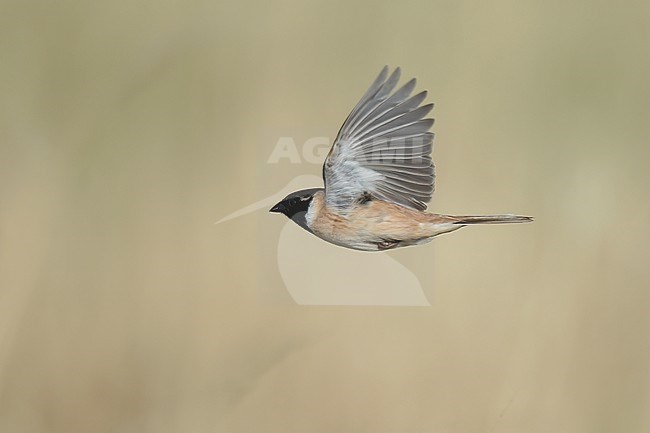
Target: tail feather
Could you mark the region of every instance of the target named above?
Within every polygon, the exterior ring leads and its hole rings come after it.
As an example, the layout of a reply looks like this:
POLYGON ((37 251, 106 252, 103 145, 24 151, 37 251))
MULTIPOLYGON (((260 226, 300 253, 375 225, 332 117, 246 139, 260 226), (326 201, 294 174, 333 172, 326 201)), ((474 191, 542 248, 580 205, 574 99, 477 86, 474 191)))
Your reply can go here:
POLYGON ((464 225, 479 224, 489 224, 512 223, 521 223, 533 221, 533 217, 505 214, 502 215, 494 215, 472 216, 454 216, 455 221, 454 224, 464 225))

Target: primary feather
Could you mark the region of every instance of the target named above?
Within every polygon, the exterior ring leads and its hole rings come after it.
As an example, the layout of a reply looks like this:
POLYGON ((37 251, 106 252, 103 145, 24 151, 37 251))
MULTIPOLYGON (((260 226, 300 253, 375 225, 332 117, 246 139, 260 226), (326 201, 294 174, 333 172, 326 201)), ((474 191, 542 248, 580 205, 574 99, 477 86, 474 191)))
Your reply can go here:
POLYGON ((433 104, 421 105, 427 95, 426 91, 411 96, 417 80, 412 79, 395 91, 401 72, 397 67, 389 76, 388 67, 384 67, 378 76, 351 112, 342 126, 323 167, 325 186, 325 199, 328 207, 344 214, 362 196, 369 194, 376 198, 418 210, 425 210, 434 190, 434 167, 430 156, 434 134, 428 131, 434 123, 433 119, 425 118, 433 108, 433 104))

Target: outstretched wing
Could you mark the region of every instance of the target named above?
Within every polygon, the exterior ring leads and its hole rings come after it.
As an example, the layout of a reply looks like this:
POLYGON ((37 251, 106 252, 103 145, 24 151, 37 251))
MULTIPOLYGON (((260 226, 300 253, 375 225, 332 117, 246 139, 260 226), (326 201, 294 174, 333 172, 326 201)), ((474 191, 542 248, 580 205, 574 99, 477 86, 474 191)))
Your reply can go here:
POLYGON ((397 67, 389 77, 386 65, 379 75, 346 119, 324 163, 323 173, 327 206, 344 213, 354 202, 370 195, 377 198, 419 210, 424 210, 432 196, 434 188, 434 168, 431 158, 433 134, 429 131, 435 120, 424 117, 433 109, 433 104, 421 105, 426 96, 426 90, 410 97, 417 81, 413 78, 394 92, 402 71, 397 67))

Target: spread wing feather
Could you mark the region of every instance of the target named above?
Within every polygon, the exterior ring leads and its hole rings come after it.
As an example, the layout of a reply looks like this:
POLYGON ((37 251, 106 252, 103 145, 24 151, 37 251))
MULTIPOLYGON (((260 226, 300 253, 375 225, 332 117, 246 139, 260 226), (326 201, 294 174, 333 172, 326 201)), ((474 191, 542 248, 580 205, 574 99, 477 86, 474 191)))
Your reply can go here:
POLYGON ((398 67, 389 75, 388 67, 384 67, 378 76, 349 115, 341 128, 323 167, 327 205, 343 213, 361 196, 368 193, 377 198, 419 210, 424 210, 434 191, 434 168, 431 158, 432 144, 434 136, 429 130, 435 120, 426 117, 433 108, 433 104, 420 105, 426 97, 426 91, 411 96, 417 82, 413 78, 395 91, 401 72, 398 67))

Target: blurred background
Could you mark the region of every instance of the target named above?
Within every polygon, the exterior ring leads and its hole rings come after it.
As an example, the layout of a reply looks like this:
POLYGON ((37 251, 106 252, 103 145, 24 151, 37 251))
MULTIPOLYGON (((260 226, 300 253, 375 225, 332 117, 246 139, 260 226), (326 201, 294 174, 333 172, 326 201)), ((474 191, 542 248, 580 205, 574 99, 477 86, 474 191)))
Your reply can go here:
POLYGON ((229 2, 201 0, 33 1, 0 0, 0 431, 9 433, 140 432, 471 432, 650 432, 650 277, 649 273, 650 115, 650 3, 631 1, 321 1, 229 2), (320 175, 320 166, 310 162, 266 164, 279 137, 293 137, 299 149, 308 137, 334 137, 342 121, 383 65, 402 66, 406 78, 416 76, 435 104, 437 187, 431 211, 458 214, 512 212, 536 216, 533 225, 467 228, 422 247, 394 251, 390 256, 414 269, 423 284, 436 286, 430 307, 300 307, 289 301, 269 302, 261 293, 283 293, 273 247, 286 221, 263 210, 216 226, 213 221, 282 189, 298 174, 320 175))

